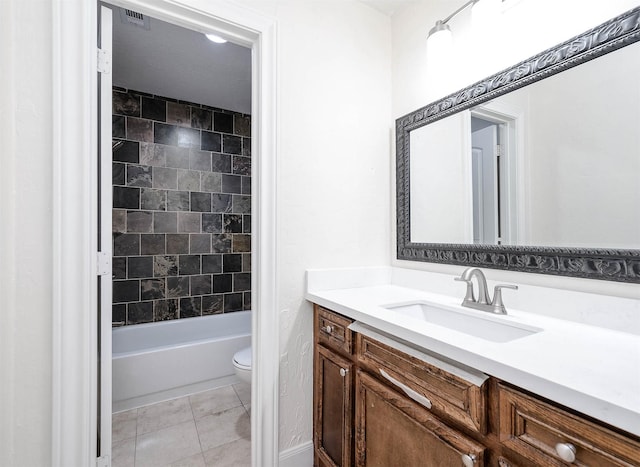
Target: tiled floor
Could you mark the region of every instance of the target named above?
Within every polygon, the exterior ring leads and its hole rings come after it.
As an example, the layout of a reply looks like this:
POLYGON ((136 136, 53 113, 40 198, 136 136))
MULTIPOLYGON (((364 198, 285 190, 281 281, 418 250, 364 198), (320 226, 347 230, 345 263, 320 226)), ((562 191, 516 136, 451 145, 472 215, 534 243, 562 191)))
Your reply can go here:
POLYGON ((235 467, 250 466, 251 457, 250 428, 250 386, 243 383, 233 385, 135 409, 113 415, 112 467, 119 467, 209 467, 235 467))

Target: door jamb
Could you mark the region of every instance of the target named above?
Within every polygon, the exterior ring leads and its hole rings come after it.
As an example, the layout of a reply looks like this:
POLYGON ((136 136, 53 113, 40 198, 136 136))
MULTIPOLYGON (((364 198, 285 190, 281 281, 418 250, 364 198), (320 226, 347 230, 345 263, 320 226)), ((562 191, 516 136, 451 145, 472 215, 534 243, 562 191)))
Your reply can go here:
MULTIPOLYGON (((52 36, 53 149, 52 153, 54 191, 52 200, 54 221, 53 256, 53 289, 52 466, 95 465, 97 414, 97 335, 96 308, 97 304, 95 239, 97 235, 96 209, 89 201, 98 188, 91 182, 97 159, 97 74, 96 70, 97 2, 52 0, 53 32, 52 36)), ((277 306, 276 234, 277 218, 276 192, 277 140, 277 25, 275 19, 226 1, 204 3, 193 0, 116 0, 109 3, 130 8, 202 32, 216 30, 238 43, 252 47, 252 114, 256 123, 252 125, 252 145, 255 156, 252 171, 254 195, 252 202, 252 262, 256 273, 252 275, 253 328, 252 441, 252 463, 253 467, 278 465, 279 337, 277 306)))

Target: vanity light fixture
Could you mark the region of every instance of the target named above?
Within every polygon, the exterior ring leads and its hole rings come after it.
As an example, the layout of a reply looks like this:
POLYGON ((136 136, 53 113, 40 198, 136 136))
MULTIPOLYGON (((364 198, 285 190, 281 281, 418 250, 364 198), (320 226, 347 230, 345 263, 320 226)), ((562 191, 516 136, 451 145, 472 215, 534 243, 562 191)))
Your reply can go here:
POLYGON ((438 20, 433 28, 429 32, 427 38, 427 42, 451 42, 451 30, 448 24, 449 21, 467 8, 471 6, 473 10, 482 6, 478 5, 476 8, 476 4, 482 3, 483 5, 488 3, 495 4, 501 4, 503 0, 469 0, 463 5, 443 20, 438 20))
POLYGON ((209 33, 204 35, 211 41, 215 43, 221 44, 227 42, 227 40, 220 36, 215 34, 209 33))

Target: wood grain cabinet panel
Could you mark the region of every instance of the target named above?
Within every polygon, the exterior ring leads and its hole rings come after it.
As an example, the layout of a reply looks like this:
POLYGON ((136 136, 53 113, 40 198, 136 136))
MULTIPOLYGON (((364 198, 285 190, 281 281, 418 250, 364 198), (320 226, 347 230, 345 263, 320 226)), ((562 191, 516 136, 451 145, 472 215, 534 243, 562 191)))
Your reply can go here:
POLYGON ((547 466, 561 466, 572 465, 597 467, 620 466, 640 466, 640 443, 555 406, 546 403, 503 384, 499 384, 499 404, 500 416, 499 439, 503 446, 530 460, 534 465, 547 466), (563 460, 562 455, 563 449, 568 458, 574 457, 574 460, 563 460), (568 451, 574 451, 573 457, 568 451))
POLYGON ((356 354, 359 362, 373 373, 379 375, 382 368, 395 379, 427 398, 432 404, 431 410, 437 415, 453 421, 479 433, 486 433, 487 429, 487 393, 485 383, 479 386, 419 359, 406 354, 361 334, 356 334, 356 354))
POLYGON ((320 346, 316 346, 315 356, 314 395, 314 433, 315 461, 317 466, 348 467, 352 465, 352 445, 353 407, 352 403, 353 385, 353 367, 350 361, 320 346))
POLYGON ((389 467, 393 466, 412 467, 436 466, 440 467, 455 466, 464 466, 463 457, 468 457, 468 461, 477 466, 484 466, 484 446, 476 442, 444 424, 430 412, 406 397, 359 370, 356 376, 356 450, 355 465, 359 467, 389 467))

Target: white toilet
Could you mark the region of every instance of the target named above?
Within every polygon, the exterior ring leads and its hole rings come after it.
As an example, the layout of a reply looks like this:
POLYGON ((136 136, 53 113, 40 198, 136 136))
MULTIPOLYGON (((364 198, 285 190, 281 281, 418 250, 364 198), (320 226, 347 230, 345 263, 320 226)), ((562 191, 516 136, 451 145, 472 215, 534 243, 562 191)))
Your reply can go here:
POLYGON ((235 372, 239 379, 251 385, 252 361, 252 347, 247 347, 235 353, 233 359, 233 363, 235 372))

